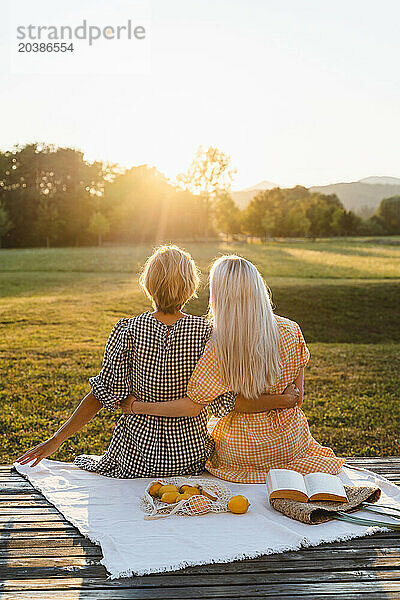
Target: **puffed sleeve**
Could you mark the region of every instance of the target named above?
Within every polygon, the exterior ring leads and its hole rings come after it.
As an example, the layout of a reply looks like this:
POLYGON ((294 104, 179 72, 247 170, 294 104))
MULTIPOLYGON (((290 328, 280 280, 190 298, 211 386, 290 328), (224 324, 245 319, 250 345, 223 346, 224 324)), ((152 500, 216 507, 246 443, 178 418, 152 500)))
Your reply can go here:
POLYGON ((303 334, 299 325, 296 322, 297 335, 299 347, 300 360, 300 364, 301 368, 306 366, 308 362, 310 357, 310 353, 305 341, 303 334))
POLYGON ((126 398, 133 390, 133 343, 131 335, 128 328, 129 318, 123 318, 116 323, 110 333, 105 349, 102 367, 99 374, 89 379, 93 395, 102 403, 104 407, 113 412, 118 408, 118 402, 126 398))
POLYGON ((206 344, 204 352, 197 364, 188 384, 187 393, 188 397, 194 402, 203 405, 208 405, 211 412, 217 416, 222 416, 233 409, 235 404, 236 396, 221 380, 218 363, 217 359, 210 343, 206 344))

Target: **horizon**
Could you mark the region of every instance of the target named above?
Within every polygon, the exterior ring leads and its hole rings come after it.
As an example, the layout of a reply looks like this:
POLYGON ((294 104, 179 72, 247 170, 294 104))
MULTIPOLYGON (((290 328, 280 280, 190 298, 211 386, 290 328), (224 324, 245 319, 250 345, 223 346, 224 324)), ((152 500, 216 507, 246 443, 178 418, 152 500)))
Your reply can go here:
MULTIPOLYGON (((366 175, 357 180, 350 179, 347 181, 332 181, 328 183, 313 183, 307 186, 300 183, 295 183, 292 185, 286 186, 282 185, 278 182, 274 182, 268 179, 263 179, 246 187, 238 188, 232 185, 231 190, 233 192, 251 191, 258 186, 264 183, 267 183, 279 188, 286 189, 299 186, 307 188, 328 186, 340 184, 365 183, 363 180, 373 178, 382 179, 382 178, 398 180, 400 186, 400 177, 393 175, 375 175, 366 175)), ((154 167, 158 169, 162 175, 164 175, 172 184, 176 184, 175 178, 169 177, 158 168, 157 165, 148 165, 145 163, 140 163, 133 165, 126 166, 116 162, 117 161, 107 161, 111 164, 115 164, 123 170, 127 170, 144 165, 150 167, 154 167)), ((28 141, 23 144, 15 144, 14 147, 20 147, 32 144, 54 146, 55 148, 62 147, 50 142, 39 141, 28 141)), ((84 160, 88 162, 93 162, 97 160, 101 162, 102 158, 89 159, 82 148, 72 147, 73 150, 83 153, 84 160)), ((0 146, 0 151, 9 151, 12 149, 0 146)), ((398 185, 397 184, 381 184, 384 185, 398 185)), ((371 185, 370 183, 365 185, 371 185)))
MULTIPOLYGON (((51 78, 41 73, 13 73, 8 62, 7 48, 1 59, 2 111, 2 150, 35 141, 82 149, 85 159, 115 162, 126 168, 140 164, 155 166, 171 180, 186 170, 199 146, 215 146, 230 156, 237 173, 232 190, 243 190, 267 179, 282 187, 301 185, 308 187, 353 182, 371 176, 396 177, 399 168, 397 159, 400 128, 398 101, 400 89, 398 23, 400 19, 400 5, 394 0, 387 0, 384 11, 373 1, 354 0, 350 3, 340 0, 333 5, 312 0, 301 4, 294 0, 254 0, 250 5, 242 0, 204 0, 201 4, 172 0, 167 5, 160 0, 153 0, 149 31, 151 58, 148 71, 133 74, 105 72, 99 81, 81 73, 55 74, 51 78)), ((67 13, 49 0, 36 0, 34 11, 46 13, 48 23, 57 20, 60 11, 67 23, 78 23, 84 18, 124 22, 128 16, 134 18, 140 0, 116 0, 111 7, 107 2, 91 0, 70 0, 67 13)), ((24 23, 24 11, 32 15, 33 3, 22 0, 17 5, 9 1, 5 8, 24 23)), ((10 38, 9 26, 5 18, 1 26, 3 37, 10 38)))

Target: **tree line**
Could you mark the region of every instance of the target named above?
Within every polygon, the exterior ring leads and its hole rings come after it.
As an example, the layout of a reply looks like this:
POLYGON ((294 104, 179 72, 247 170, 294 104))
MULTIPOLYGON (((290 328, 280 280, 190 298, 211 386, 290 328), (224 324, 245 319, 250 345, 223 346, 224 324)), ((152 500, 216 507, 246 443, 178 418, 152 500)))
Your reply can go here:
POLYGON ((177 177, 176 183, 172 183, 154 167, 142 165, 122 170, 118 165, 99 162, 88 162, 79 150, 34 143, 0 153, 0 241, 3 247, 60 246, 101 244, 105 241, 112 243, 160 242, 172 239, 204 239, 221 233, 228 237, 249 236, 263 239, 277 237, 319 237, 345 235, 391 235, 400 233, 400 197, 383 200, 375 215, 366 221, 346 209, 335 195, 326 196, 299 186, 291 189, 276 189, 259 192, 244 210, 239 210, 229 194, 234 173, 228 156, 216 148, 199 149, 188 170, 177 177))

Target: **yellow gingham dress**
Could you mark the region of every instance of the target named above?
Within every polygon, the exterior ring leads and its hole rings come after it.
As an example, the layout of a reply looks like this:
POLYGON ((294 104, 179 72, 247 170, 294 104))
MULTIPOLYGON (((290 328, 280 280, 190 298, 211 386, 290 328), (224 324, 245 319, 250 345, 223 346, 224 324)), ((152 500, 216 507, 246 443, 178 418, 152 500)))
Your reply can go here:
MULTIPOLYGON (((263 483, 267 472, 272 468, 286 468, 305 474, 313 472, 339 473, 344 463, 344 459, 336 457, 332 449, 320 445, 311 435, 306 417, 301 409, 297 407, 286 409, 278 409, 260 413, 248 414, 231 412, 219 420, 212 418, 207 425, 215 442, 215 452, 206 464, 206 469, 215 476, 232 482, 255 483, 263 483)), ((281 338, 281 374, 277 382, 265 391, 274 395, 282 393, 289 383, 293 382, 309 359, 309 352, 300 328, 297 323, 286 318, 275 315, 281 338)), ((188 395, 194 402, 205 405, 215 398, 230 390, 220 379, 218 362, 212 347, 212 342, 208 342, 188 384, 188 395)))

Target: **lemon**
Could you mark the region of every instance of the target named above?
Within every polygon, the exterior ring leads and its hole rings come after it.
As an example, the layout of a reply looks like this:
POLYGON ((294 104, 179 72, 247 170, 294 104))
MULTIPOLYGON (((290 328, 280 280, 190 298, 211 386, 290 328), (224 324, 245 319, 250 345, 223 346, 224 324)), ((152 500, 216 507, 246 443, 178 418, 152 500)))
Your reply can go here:
POLYGON ((190 494, 185 493, 181 493, 176 496, 176 502, 178 502, 182 500, 186 500, 190 498, 191 497, 190 494))
POLYGON ((180 494, 180 500, 185 500, 189 499, 192 495, 192 494, 185 492, 182 494, 180 494))
POLYGON ((162 487, 162 484, 158 483, 153 483, 149 489, 149 491, 148 491, 151 496, 154 497, 158 496, 158 492, 161 487, 162 487))
POLYGON ((161 502, 171 504, 176 502, 179 495, 179 494, 176 489, 176 491, 165 491, 161 497, 161 502))
POLYGON ((191 496, 197 495, 201 495, 201 493, 199 489, 197 487, 193 486, 188 486, 184 491, 184 493, 188 494, 191 496))
POLYGON ((192 486, 187 484, 180 486, 180 492, 183 493, 184 493, 189 490, 195 490, 199 491, 199 488, 196 486, 192 486))
POLYGON ((176 486, 174 485, 163 485, 159 488, 158 492, 158 496, 161 498, 162 495, 166 492, 174 492, 177 494, 178 494, 178 490, 176 486))
POLYGON ((238 495, 231 498, 230 499, 228 503, 228 510, 233 513, 237 514, 241 514, 246 513, 250 504, 247 498, 241 495, 238 495))

